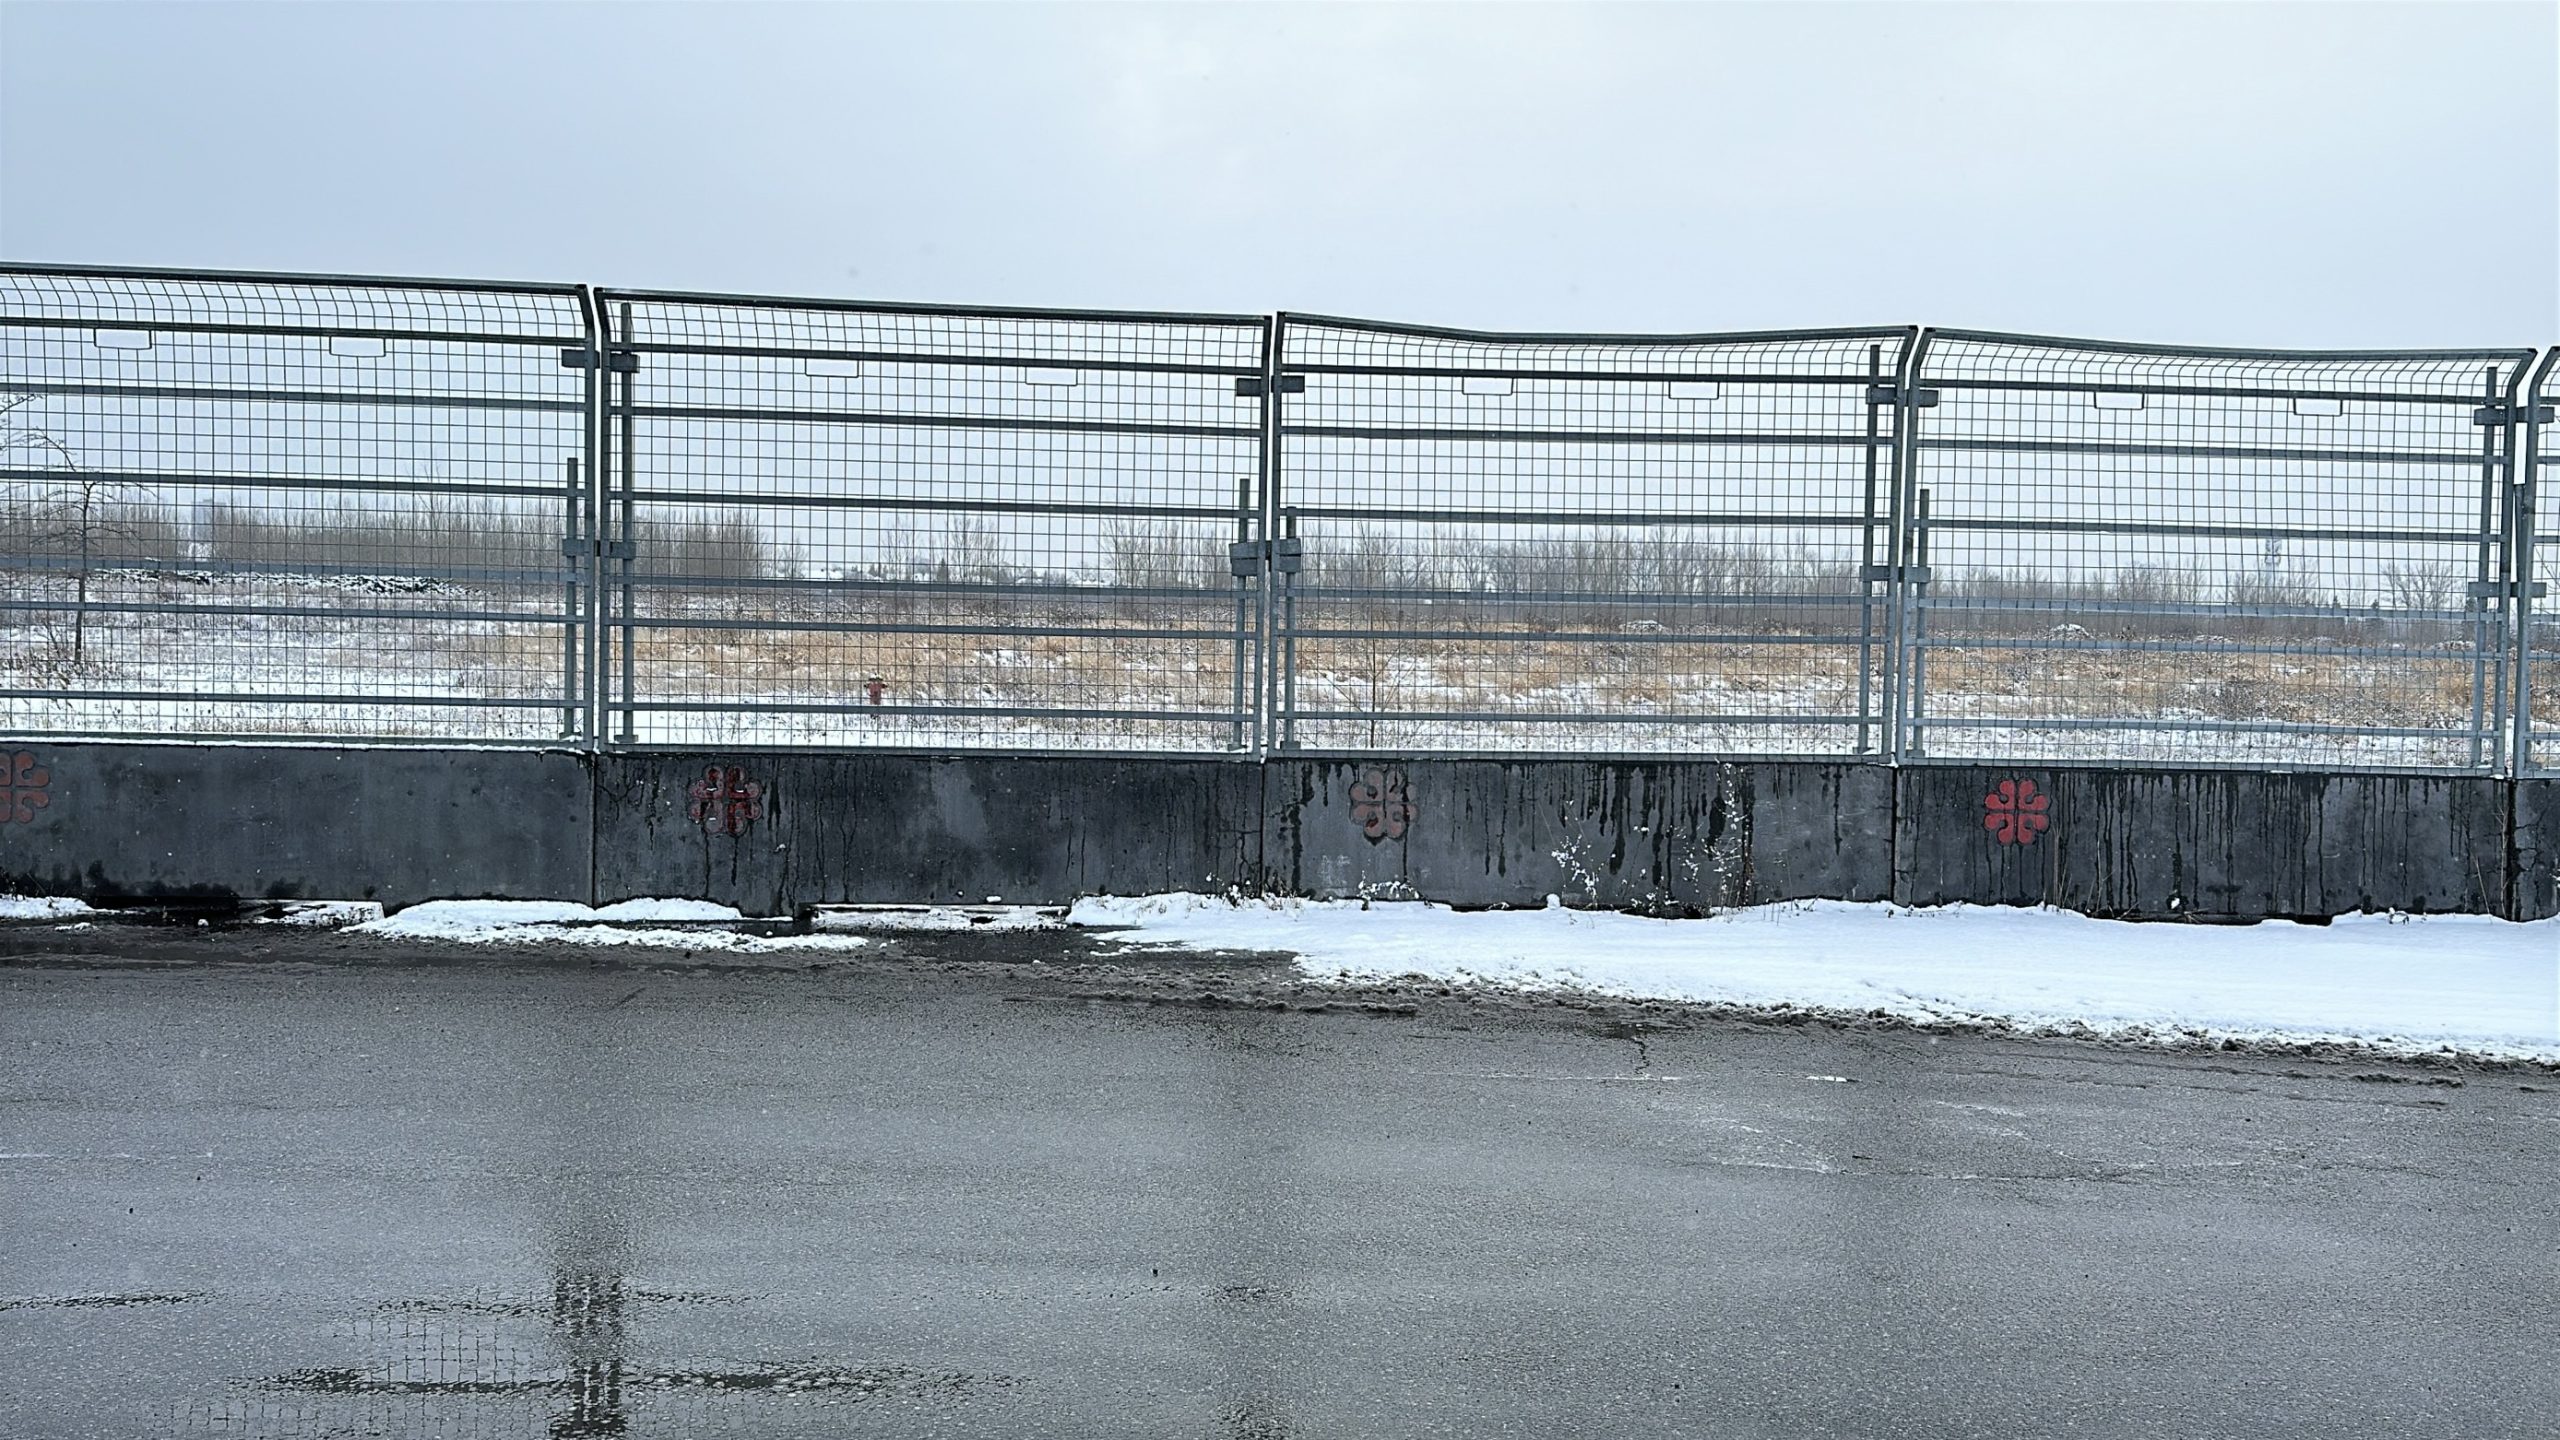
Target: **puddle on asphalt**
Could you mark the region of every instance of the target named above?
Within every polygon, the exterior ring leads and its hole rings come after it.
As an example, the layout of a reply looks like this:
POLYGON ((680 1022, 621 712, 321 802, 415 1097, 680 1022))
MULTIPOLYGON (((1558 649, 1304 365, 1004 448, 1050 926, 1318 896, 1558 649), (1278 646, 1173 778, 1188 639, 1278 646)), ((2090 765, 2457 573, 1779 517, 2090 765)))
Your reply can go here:
POLYGON ((522 1435, 529 1419, 554 1440, 644 1433, 727 1434, 734 1423, 757 1433, 779 1419, 768 1407, 743 1415, 734 1404, 762 1399, 825 1406, 874 1402, 951 1405, 1012 1380, 907 1364, 853 1364, 663 1356, 664 1347, 641 1343, 649 1313, 662 1306, 741 1306, 748 1297, 634 1285, 615 1270, 563 1269, 546 1296, 485 1292, 391 1300, 342 1326, 358 1363, 297 1369, 238 1381, 230 1395, 190 1407, 186 1432, 277 1440, 327 1436, 426 1433, 452 1437, 522 1435))

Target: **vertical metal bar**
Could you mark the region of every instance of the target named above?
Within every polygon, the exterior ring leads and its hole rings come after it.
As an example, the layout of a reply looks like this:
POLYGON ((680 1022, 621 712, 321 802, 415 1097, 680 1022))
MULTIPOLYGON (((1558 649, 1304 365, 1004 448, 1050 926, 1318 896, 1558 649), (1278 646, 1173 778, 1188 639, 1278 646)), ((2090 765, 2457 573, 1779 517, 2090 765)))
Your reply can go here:
MULTIPOLYGON (((621 375, 620 532, 620 623, 622 712, 618 740, 626 745, 636 742, 636 683, 634 577, 636 542, 633 493, 636 487, 635 419, 637 368, 615 370, 621 375)), ((634 339, 632 305, 626 302, 620 306, 620 336, 624 345, 634 339)))
MULTIPOLYGON (((1295 573, 1280 571, 1275 564, 1274 575, 1281 588, 1281 709, 1279 749, 1296 750, 1299 744, 1296 735, 1296 695, 1298 674, 1296 620, 1297 582, 1295 573)), ((1284 508, 1283 537, 1292 541, 1299 538, 1298 517, 1293 508, 1284 508)))
POLYGON ((1877 449, 1880 433, 1880 412, 1871 392, 1882 382, 1881 345, 1868 346, 1866 442, 1864 453, 1864 489, 1859 577, 1861 590, 1858 661, 1858 735, 1855 754, 1863 755, 1869 752, 1874 684, 1871 668, 1874 656, 1875 580, 1878 464, 1877 449))
POLYGON ((1890 719, 1886 758, 1899 764, 1906 751, 1905 708, 1908 687, 1904 667, 1910 606, 1907 576, 1910 497, 1918 469, 1915 410, 1909 402, 1913 388, 1925 382, 1926 354, 1931 336, 1925 329, 1913 330, 1895 367, 1894 435, 1887 459, 1893 471, 1888 479, 1889 514, 1886 538, 1890 574, 1887 583, 1888 632, 1885 674, 1887 691, 1882 708, 1890 719))
POLYGON ((1926 632, 1925 592, 1930 581, 1918 577, 1930 566, 1929 525, 1932 491, 1922 486, 1917 491, 1910 532, 1914 555, 1906 586, 1910 597, 1911 615, 1909 624, 1910 682, 1908 695, 1909 755, 1915 758, 1925 757, 1926 632))
POLYGON ((1280 385, 1280 368, 1285 358, 1289 317, 1281 311, 1273 316, 1266 352, 1262 401, 1262 480, 1259 533, 1263 561, 1260 578, 1260 638, 1263 650, 1256 672, 1256 717, 1261 730, 1257 749, 1265 754, 1279 743, 1280 647, 1276 640, 1279 615, 1275 596, 1280 579, 1276 566, 1277 515, 1285 492, 1280 385))
MULTIPOLYGON (((2515 678, 2512 689, 2514 717, 2514 774, 2520 777, 2534 771, 2532 688, 2534 585, 2537 577, 2536 534, 2543 428, 2540 413, 2545 381, 2560 357, 2560 347, 2544 354, 2524 395, 2523 442, 2511 490, 2513 552, 2516 581, 2512 610, 2515 678)), ((2517 388, 2511 381, 2509 395, 2513 400, 2517 388)))
MULTIPOLYGON (((2500 500, 2496 454, 2498 425, 2481 424, 2482 483, 2476 545, 2474 586, 2465 603, 2470 615, 2472 665, 2470 730, 2466 765, 2477 770, 2482 765, 2489 714, 2488 653, 2492 645, 2491 598, 2481 588, 2496 584, 2495 533, 2500 500)), ((2484 383, 2484 405, 2494 407, 2498 402, 2497 370, 2494 365, 2487 367, 2484 383)))
MULTIPOLYGON (((580 502, 584 513, 584 535, 592 539, 602 534, 598 493, 605 477, 599 454, 604 432, 601 313, 591 289, 582 285, 578 292, 585 332, 585 353, 590 361, 583 372, 583 471, 580 502)), ((591 545, 578 561, 583 659, 580 678, 584 741, 588 748, 599 747, 605 727, 601 707, 603 640, 600 547, 591 545)))
POLYGON ((563 456, 563 571, 564 577, 562 647, 562 738, 575 738, 581 731, 578 712, 583 635, 579 620, 580 590, 578 575, 584 563, 584 519, 581 501, 583 478, 579 456, 563 456))
MULTIPOLYGON (((1231 671, 1231 748, 1240 751, 1247 748, 1246 673, 1248 658, 1248 629, 1250 624, 1251 576, 1239 573, 1231 576, 1235 591, 1231 671)), ((1235 543, 1240 546, 1251 544, 1256 483, 1253 477, 1239 477, 1235 543)))

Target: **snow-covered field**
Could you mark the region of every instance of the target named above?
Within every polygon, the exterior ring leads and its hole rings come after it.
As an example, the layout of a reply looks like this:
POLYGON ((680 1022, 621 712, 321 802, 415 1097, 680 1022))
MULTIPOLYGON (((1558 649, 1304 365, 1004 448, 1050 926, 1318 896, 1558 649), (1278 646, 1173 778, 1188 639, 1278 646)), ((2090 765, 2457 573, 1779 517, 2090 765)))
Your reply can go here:
POLYGON ((1773 904, 1690 921, 1569 910, 1460 912, 1425 903, 1246 901, 1175 895, 1080 901, 1070 917, 1077 926, 1127 926, 1126 942, 1155 949, 1291 951, 1309 976, 1350 981, 1412 976, 1447 984, 1566 990, 1753 1008, 1786 1008, 2157 1043, 2343 1044, 2400 1056, 2439 1052, 2560 1064, 2560 919, 2521 924, 2482 917, 2349 916, 2325 926, 2277 922, 2246 926, 2129 923, 2048 910, 1961 906, 1920 909, 1826 901, 1773 904))

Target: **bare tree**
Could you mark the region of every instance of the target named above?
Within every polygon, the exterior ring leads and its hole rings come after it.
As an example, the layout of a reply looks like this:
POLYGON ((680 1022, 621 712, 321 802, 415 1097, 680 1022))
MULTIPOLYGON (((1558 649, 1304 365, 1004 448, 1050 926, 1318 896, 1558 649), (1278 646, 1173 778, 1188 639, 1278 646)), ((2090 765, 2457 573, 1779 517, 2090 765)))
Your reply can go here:
POLYGON ((31 420, 27 407, 40 398, 35 392, 0 394, 0 461, 17 470, 26 459, 39 459, 47 477, 11 486, 12 495, 25 499, 19 549, 72 562, 75 595, 72 664, 83 664, 92 575, 103 543, 116 536, 132 538, 144 527, 127 495, 148 493, 145 486, 82 468, 69 446, 31 420))

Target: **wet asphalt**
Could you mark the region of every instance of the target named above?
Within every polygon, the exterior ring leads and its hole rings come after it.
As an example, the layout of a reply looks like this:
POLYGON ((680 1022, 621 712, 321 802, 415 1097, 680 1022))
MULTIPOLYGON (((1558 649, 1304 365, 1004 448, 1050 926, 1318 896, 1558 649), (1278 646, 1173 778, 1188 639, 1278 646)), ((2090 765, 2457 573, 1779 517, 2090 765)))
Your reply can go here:
POLYGON ((1269 956, 1124 963, 1084 938, 980 935, 886 943, 841 962, 406 948, 339 937, 35 926, 0 932, 0 1437, 613 1436, 2544 1436, 2560 1424, 2560 1078, 2314 1056, 2185 1055, 1964 1035, 1755 1023, 1653 1006, 1305 989, 1269 956))

